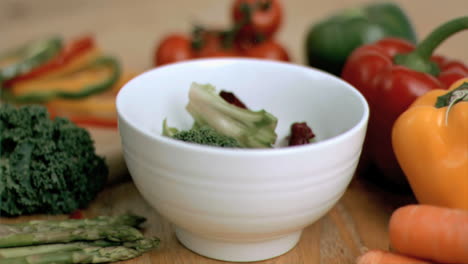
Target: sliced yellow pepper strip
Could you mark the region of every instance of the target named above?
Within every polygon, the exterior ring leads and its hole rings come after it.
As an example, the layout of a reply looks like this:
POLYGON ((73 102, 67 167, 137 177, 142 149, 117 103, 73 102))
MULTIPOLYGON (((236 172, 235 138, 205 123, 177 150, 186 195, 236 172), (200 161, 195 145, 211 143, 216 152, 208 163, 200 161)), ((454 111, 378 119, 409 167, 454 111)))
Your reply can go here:
POLYGON ((109 116, 116 117, 116 113, 115 98, 120 89, 124 86, 123 85, 136 76, 137 74, 133 72, 123 72, 123 73, 117 82, 111 89, 102 93, 98 94, 78 100, 74 100, 60 99, 53 100, 47 103, 47 107, 52 108, 59 112, 66 112, 73 115, 80 114, 90 114, 100 116, 109 116))
POLYGON ((41 103, 53 100, 57 98, 80 99, 103 92, 110 89, 117 81, 120 76, 120 66, 115 58, 103 56, 96 58, 88 64, 75 71, 56 78, 35 80, 17 84, 10 88, 5 97, 9 100, 18 103, 41 103))

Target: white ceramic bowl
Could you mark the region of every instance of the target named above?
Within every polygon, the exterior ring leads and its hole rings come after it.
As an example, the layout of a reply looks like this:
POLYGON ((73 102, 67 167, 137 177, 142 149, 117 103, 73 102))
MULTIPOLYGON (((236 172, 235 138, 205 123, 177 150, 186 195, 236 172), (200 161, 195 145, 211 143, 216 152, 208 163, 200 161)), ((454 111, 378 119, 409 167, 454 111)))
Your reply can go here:
POLYGON ((124 157, 134 182, 144 198, 161 214, 174 224, 179 241, 194 252, 212 258, 230 261, 254 261, 271 258, 285 253, 296 245, 303 229, 327 213, 343 195, 355 171, 362 146, 369 114, 366 100, 352 86, 331 75, 303 66, 262 60, 242 59, 205 59, 173 64, 148 71, 130 81, 118 94, 117 106, 124 157), (217 89, 232 91, 252 110, 266 109, 279 119, 277 130, 279 146, 284 141, 293 122, 306 121, 316 135, 317 143, 294 147, 278 147, 274 149, 227 149, 186 143, 162 136, 162 121, 167 118, 169 125, 184 129, 189 129, 194 121, 185 109, 188 99, 188 90, 192 82, 213 84, 217 89))

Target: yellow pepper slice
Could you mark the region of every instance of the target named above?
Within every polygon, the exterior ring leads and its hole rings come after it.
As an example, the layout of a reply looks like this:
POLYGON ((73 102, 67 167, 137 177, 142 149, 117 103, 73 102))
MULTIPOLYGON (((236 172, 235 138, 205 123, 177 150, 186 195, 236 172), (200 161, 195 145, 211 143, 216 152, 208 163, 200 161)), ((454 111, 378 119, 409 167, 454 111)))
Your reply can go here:
POLYGON ((98 94, 78 100, 56 99, 51 101, 47 103, 47 106, 54 109, 77 114, 91 114, 109 116, 107 115, 116 116, 115 97, 123 85, 136 76, 136 73, 128 72, 123 72, 119 80, 115 83, 111 89, 102 93, 98 94))
POLYGON ((79 125, 89 126, 112 127, 117 127, 117 114, 115 102, 117 94, 125 84, 137 75, 137 73, 133 72, 124 71, 117 82, 115 83, 111 89, 104 92, 78 100, 56 99, 48 102, 46 105, 53 116, 62 116, 68 118, 79 125))

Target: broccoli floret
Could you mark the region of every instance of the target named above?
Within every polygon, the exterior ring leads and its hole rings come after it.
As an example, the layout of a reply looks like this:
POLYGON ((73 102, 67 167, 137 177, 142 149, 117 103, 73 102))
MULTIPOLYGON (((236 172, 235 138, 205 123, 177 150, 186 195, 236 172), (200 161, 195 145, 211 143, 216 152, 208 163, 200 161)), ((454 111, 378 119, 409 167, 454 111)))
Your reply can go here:
POLYGON ((199 127, 195 126, 189 130, 185 130, 179 131, 175 128, 171 128, 166 125, 166 121, 164 121, 164 126, 163 131, 167 132, 162 134, 169 136, 175 139, 193 143, 220 147, 231 148, 240 148, 240 144, 237 140, 233 138, 219 133, 213 129, 207 126, 199 127))
POLYGON ((264 110, 254 111, 241 108, 227 102, 216 92, 216 88, 210 84, 202 85, 195 83, 190 86, 189 97, 189 102, 186 107, 187 111, 191 114, 195 122, 195 126, 201 127, 206 126, 211 127, 219 133, 236 139, 242 148, 269 148, 275 143, 277 136, 275 131, 277 124, 277 118, 264 110))
POLYGON ((52 121, 45 107, 30 105, 17 108, 10 105, 0 105, 0 215, 5 216, 13 216, 38 213, 55 214, 69 213, 79 208, 85 208, 95 197, 99 191, 103 188, 108 176, 108 168, 103 158, 95 154, 94 144, 89 133, 85 129, 78 127, 67 119, 59 117, 52 121))

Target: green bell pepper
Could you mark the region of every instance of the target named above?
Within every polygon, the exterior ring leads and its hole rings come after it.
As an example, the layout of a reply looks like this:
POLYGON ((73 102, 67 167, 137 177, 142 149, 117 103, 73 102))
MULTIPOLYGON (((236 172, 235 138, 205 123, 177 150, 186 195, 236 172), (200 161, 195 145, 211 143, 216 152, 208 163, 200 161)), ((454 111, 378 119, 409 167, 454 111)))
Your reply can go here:
POLYGON ((6 81, 27 72, 51 59, 60 52, 63 46, 63 42, 61 38, 57 37, 49 37, 51 38, 36 40, 28 43, 18 48, 6 52, 0 55, 0 80, 6 81))
POLYGON ((409 19, 401 8, 396 4, 389 2, 370 3, 370 4, 355 8, 346 9, 313 25, 307 33, 305 47, 308 65, 331 73, 339 76, 347 58, 354 49, 365 44, 374 42, 385 37, 399 37, 410 41, 416 43, 416 35, 409 19))

